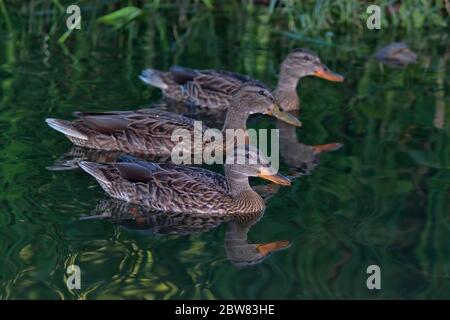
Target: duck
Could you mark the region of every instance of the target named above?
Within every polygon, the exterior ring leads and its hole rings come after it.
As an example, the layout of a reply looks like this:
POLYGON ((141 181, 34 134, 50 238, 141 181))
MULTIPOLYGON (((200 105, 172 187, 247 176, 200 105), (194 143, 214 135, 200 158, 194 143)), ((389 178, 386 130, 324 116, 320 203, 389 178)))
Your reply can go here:
MULTIPOLYGON (((173 138, 174 134, 183 130, 193 137, 197 135, 203 136, 204 132, 209 128, 204 125, 196 125, 195 120, 172 112, 156 109, 142 109, 131 111, 115 111, 98 113, 90 112, 75 112, 79 119, 72 121, 50 118, 46 119, 46 123, 52 128, 62 133, 73 143, 78 146, 107 151, 118 151, 130 154, 145 156, 170 156, 174 147, 179 146, 179 141, 173 138)), ((223 127, 224 132, 228 129, 241 130, 245 131, 247 119, 254 114, 263 114, 273 116, 294 126, 301 126, 301 122, 295 117, 288 113, 282 111, 280 106, 271 93, 266 87, 253 83, 245 83, 232 96, 223 127)), ((193 154, 191 143, 187 143, 177 151, 193 154)), ((203 141, 201 147, 205 148, 208 142, 203 141)))
MULTIPOLYGON (((233 72, 220 70, 200 70, 177 66, 172 66, 167 72, 154 69, 146 69, 142 71, 139 77, 144 83, 162 90, 164 96, 176 101, 180 101, 191 105, 209 109, 226 110, 230 107, 232 96, 243 83, 257 83, 263 86, 261 82, 248 76, 233 72)), ((314 76, 331 81, 342 82, 344 77, 330 70, 315 53, 303 48, 298 48, 291 51, 281 64, 278 83, 273 95, 279 102, 283 110, 293 110, 299 99, 296 90, 299 79, 308 76, 314 76)))
POLYGON ((249 177, 259 177, 280 185, 287 186, 291 184, 290 180, 279 173, 275 168, 271 166, 267 158, 252 145, 237 145, 227 150, 227 160, 224 165, 224 175, 209 170, 201 167, 163 163, 146 162, 126 155, 122 156, 120 162, 106 164, 82 161, 78 164, 82 169, 96 179, 105 192, 111 197, 155 210, 175 213, 186 212, 238 217, 248 217, 265 209, 265 202, 251 187, 249 183, 249 177), (236 161, 228 161, 232 158, 236 161))
MULTIPOLYGON (((297 118, 300 111, 300 99, 297 93, 296 88, 300 78, 310 75, 314 75, 327 80, 337 82, 342 82, 346 79, 341 75, 334 72, 324 65, 316 54, 306 49, 296 49, 285 59, 280 68, 280 78, 277 86, 274 91, 274 95, 279 102, 282 110, 297 118)), ((319 162, 320 155, 324 153, 338 150, 344 145, 340 142, 334 142, 316 145, 308 145, 299 141, 297 137, 296 128, 276 120, 276 126, 279 131, 280 137, 280 152, 283 157, 284 161, 290 167, 289 178, 295 178, 310 174, 319 162)))
POLYGON ((377 60, 390 66, 400 68, 404 67, 408 65, 417 63, 417 54, 412 51, 405 43, 401 42, 394 42, 380 49, 375 53, 373 57, 377 60))
MULTIPOLYGON (((233 72, 218 70, 197 70, 173 65, 168 72, 152 69, 145 69, 139 77, 144 83, 161 89, 164 96, 178 102, 183 102, 191 106, 197 106, 201 109, 214 111, 227 110, 230 105, 230 97, 237 88, 244 83, 250 82, 262 85, 262 83, 248 76, 233 72)), ((341 82, 345 80, 344 76, 332 71, 324 64, 316 53, 304 48, 298 48, 291 51, 286 57, 280 66, 279 81, 273 93, 275 99, 279 102, 281 110, 289 113, 297 119, 300 108, 300 99, 296 89, 300 79, 307 76, 314 76, 334 82, 341 82)), ((280 150, 287 163, 293 168, 292 176, 297 176, 307 174, 318 164, 319 154, 340 149, 344 145, 339 142, 335 142, 318 145, 307 145, 297 141, 295 128, 283 121, 277 121, 277 127, 280 133, 280 150)), ((212 118, 218 118, 216 113, 212 118)))

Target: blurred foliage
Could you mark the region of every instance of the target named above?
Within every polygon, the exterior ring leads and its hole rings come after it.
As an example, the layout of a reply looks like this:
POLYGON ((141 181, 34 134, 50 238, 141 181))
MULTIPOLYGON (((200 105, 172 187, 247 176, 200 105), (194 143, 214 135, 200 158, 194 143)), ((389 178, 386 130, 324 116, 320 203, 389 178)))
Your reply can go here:
MULTIPOLYGON (((449 298, 449 211, 450 168, 449 63, 448 15, 441 1, 389 1, 382 5, 386 17, 379 31, 366 30, 365 1, 267 1, 267 6, 251 1, 79 1, 82 8, 82 30, 74 30, 61 45, 57 41, 66 32, 64 8, 73 1, 0 1, 0 178, 0 298, 49 298, 82 299, 105 298, 228 298, 449 298), (49 172, 45 168, 71 145, 62 136, 46 127, 44 120, 47 116, 70 118, 73 111, 134 109, 159 100, 161 93, 142 84, 137 77, 144 67, 166 69, 174 64, 203 68, 221 68, 251 75, 275 87, 279 64, 289 50, 295 47, 307 47, 317 52, 330 68, 347 76, 343 84, 309 78, 302 80, 299 88, 304 126, 298 132, 299 138, 309 145, 341 140, 346 146, 338 152, 324 155, 317 169, 270 199, 265 217, 248 232, 252 241, 261 242, 283 239, 293 240, 292 247, 269 258, 260 266, 236 270, 226 260, 223 246, 224 228, 198 235, 160 237, 134 232, 113 224, 100 221, 78 221, 79 217, 89 214, 103 194, 97 184, 82 172, 49 172), (405 41, 418 55, 418 64, 404 69, 391 69, 370 58, 374 51, 393 41, 405 41), (82 291, 69 291, 65 285, 65 268, 72 263, 80 264, 83 274, 82 291), (367 291, 365 268, 372 264, 380 264, 382 272, 382 291, 367 291)), ((249 121, 251 127, 275 127, 272 119, 257 117, 249 121)))
POLYGON ((140 9, 132 6, 128 6, 111 13, 103 16, 97 19, 98 23, 108 24, 113 26, 116 28, 120 28, 124 26, 129 23, 143 14, 143 11, 140 9))
MULTIPOLYGON (((241 15, 251 15, 269 23, 282 21, 282 30, 273 31, 284 31, 305 36, 321 36, 325 39, 332 37, 338 32, 351 28, 362 32, 366 27, 366 21, 369 15, 366 11, 371 1, 349 0, 345 1, 317 0, 296 1, 292 0, 240 0, 225 1, 203 0, 174 1, 164 0, 130 0, 126 1, 112 0, 91 1, 81 0, 76 3, 81 7, 83 16, 89 15, 88 26, 93 26, 93 22, 98 17, 97 22, 113 25, 116 29, 123 27, 141 15, 163 10, 179 11, 179 19, 185 19, 192 14, 196 15, 206 11, 210 11, 241 15)), ((61 21, 66 15, 64 8, 73 2, 66 0, 34 0, 28 1, 0 0, 1 13, 4 18, 0 26, 10 31, 27 31, 35 33, 42 32, 49 29, 56 33, 61 26, 61 21)), ((406 32, 425 32, 432 28, 443 28, 448 26, 448 12, 445 7, 445 0, 406 0, 402 1, 384 1, 377 3, 381 6, 382 20, 382 28, 393 28, 402 30, 406 32)))

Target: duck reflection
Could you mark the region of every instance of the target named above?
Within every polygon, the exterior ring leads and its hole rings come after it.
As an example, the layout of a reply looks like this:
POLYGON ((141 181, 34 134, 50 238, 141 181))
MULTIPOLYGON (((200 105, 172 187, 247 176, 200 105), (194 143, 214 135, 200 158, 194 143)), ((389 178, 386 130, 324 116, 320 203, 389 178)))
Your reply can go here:
MULTIPOLYGON (((113 163, 119 161, 120 157, 123 156, 123 153, 119 151, 108 151, 88 148, 76 146, 72 146, 69 150, 61 155, 51 166, 47 166, 46 169, 53 171, 60 171, 78 169, 79 167, 79 162, 84 161, 100 163, 113 163)), ((160 156, 154 155, 152 156, 134 156, 137 158, 147 161, 157 162, 161 163, 170 162, 170 156, 160 156)))
POLYGON ((227 231, 225 237, 225 250, 229 261, 235 266, 242 267, 257 265, 263 261, 274 252, 289 248, 291 243, 289 240, 281 240, 264 243, 252 243, 248 241, 247 236, 252 226, 253 226, 259 221, 260 217, 244 221, 240 220, 240 221, 235 220, 228 222, 227 231))
MULTIPOLYGON (((344 144, 336 142, 319 145, 307 145, 298 141, 295 127, 281 123, 280 121, 277 121, 277 128, 279 129, 280 143, 280 152, 284 161, 289 167, 289 172, 288 176, 291 178, 295 178, 306 175, 309 175, 315 167, 319 164, 320 156, 323 153, 339 150, 344 144)), ((291 111, 291 114, 297 115, 299 111, 291 111)))
POLYGON ((170 235, 187 235, 207 232, 216 228, 225 223, 227 227, 224 243, 225 250, 227 258, 232 264, 238 267, 245 267, 259 264, 275 252, 290 247, 290 241, 284 240, 262 243, 252 243, 248 241, 248 234, 250 230, 260 219, 263 215, 264 211, 257 212, 250 215, 246 215, 245 218, 234 218, 230 216, 193 213, 180 213, 155 211, 143 206, 134 205, 130 203, 115 199, 108 198, 100 201, 94 210, 93 215, 81 218, 81 220, 94 220, 103 219, 117 223, 129 230, 134 230, 138 231, 142 234, 163 236, 170 235))
POLYGON ((150 210, 150 208, 111 198, 100 200, 94 211, 94 215, 81 218, 82 220, 101 219, 107 219, 116 222, 129 229, 140 230, 147 231, 144 233, 159 235, 189 235, 189 234, 206 232, 217 227, 223 223, 231 220, 229 216, 192 213, 180 213, 150 210))
POLYGON ((114 162, 117 161, 121 153, 114 151, 105 151, 93 149, 86 148, 77 146, 72 146, 67 152, 63 153, 60 157, 56 159, 52 165, 45 167, 49 170, 54 171, 60 171, 71 170, 79 168, 78 163, 81 161, 88 161, 104 163, 114 162))

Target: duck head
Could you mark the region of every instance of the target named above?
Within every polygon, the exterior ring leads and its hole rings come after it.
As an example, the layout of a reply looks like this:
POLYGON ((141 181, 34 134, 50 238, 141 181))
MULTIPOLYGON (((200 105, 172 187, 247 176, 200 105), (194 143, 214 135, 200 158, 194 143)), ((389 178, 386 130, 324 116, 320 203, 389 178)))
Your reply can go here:
POLYGON ((280 174, 277 169, 272 166, 266 156, 255 147, 247 144, 248 145, 241 145, 233 148, 227 151, 225 166, 225 173, 227 177, 237 182, 246 181, 248 185, 248 177, 259 177, 277 184, 287 186, 291 186, 291 181, 286 177, 280 174))
POLYGON ((306 49, 299 48, 290 52, 281 65, 280 76, 280 82, 286 81, 290 84, 294 79, 296 86, 299 79, 306 76, 314 76, 331 81, 340 82, 344 81, 344 77, 330 70, 326 65, 322 63, 319 57, 314 53, 306 49))
POLYGON ((295 49, 289 53, 281 65, 278 84, 274 94, 281 106, 283 111, 294 111, 299 109, 300 101, 296 89, 299 79, 308 76, 316 76, 331 81, 341 82, 344 81, 344 77, 332 71, 324 64, 323 64, 318 56, 310 51, 305 49, 295 49))
POLYGON ((249 115, 258 113, 275 117, 289 124, 300 127, 302 123, 294 116, 281 110, 281 107, 272 94, 267 88, 259 84, 253 83, 248 83, 243 85, 233 94, 225 123, 224 129, 242 129, 246 128, 246 121, 249 115))

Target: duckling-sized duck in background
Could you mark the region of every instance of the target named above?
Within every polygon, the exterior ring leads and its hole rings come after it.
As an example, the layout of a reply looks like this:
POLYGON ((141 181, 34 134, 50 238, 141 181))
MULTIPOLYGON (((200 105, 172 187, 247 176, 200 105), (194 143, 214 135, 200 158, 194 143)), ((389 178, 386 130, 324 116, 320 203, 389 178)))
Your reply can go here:
POLYGON ((377 60, 381 62, 389 65, 393 67, 401 68, 406 66, 409 64, 415 64, 417 61, 417 56, 405 43, 401 42, 394 42, 379 50, 375 53, 373 57, 377 60))
POLYGON ((264 201, 250 186, 248 177, 259 177, 283 185, 290 185, 290 180, 277 173, 264 156, 254 147, 250 145, 240 145, 233 148, 234 159, 241 159, 239 163, 224 164, 225 176, 199 167, 192 167, 167 163, 160 164, 141 161, 125 156, 122 160, 129 161, 109 164, 102 164, 80 161, 80 167, 95 178, 101 186, 111 197, 147 207, 153 210, 173 212, 186 212, 225 215, 236 217, 262 211, 265 207, 264 201))
MULTIPOLYGON (((236 91, 242 84, 258 81, 247 76, 237 73, 226 71, 189 69, 184 67, 174 66, 167 72, 151 69, 146 69, 141 73, 140 78, 143 82, 155 87, 160 88, 165 96, 175 100, 180 101, 203 108, 218 109, 224 110, 228 109, 231 104, 231 98, 236 91)), ((329 70, 329 68, 322 63, 317 55, 305 49, 295 49, 287 56, 281 65, 278 84, 274 93, 275 97, 280 103, 283 110, 289 109, 291 104, 298 103, 298 96, 296 91, 296 87, 300 78, 310 75, 326 79, 330 81, 344 81, 343 77, 329 70)))
MULTIPOLYGON (((170 156, 173 148, 180 143, 172 140, 173 134, 177 129, 185 129, 192 137, 205 131, 207 127, 202 128, 200 133, 194 124, 194 120, 177 114, 159 110, 147 109, 134 111, 116 111, 101 113, 75 113, 80 119, 73 121, 54 119, 46 119, 47 124, 54 129, 64 134, 70 141, 79 146, 110 151, 118 151, 138 155, 147 155, 170 156)), ((246 123, 249 116, 256 113, 271 115, 294 126, 300 126, 301 122, 296 118, 288 113, 283 112, 271 93, 265 87, 250 83, 243 85, 233 94, 223 129, 239 129, 246 130, 246 123)), ((179 151, 194 153, 190 149, 179 151)))

